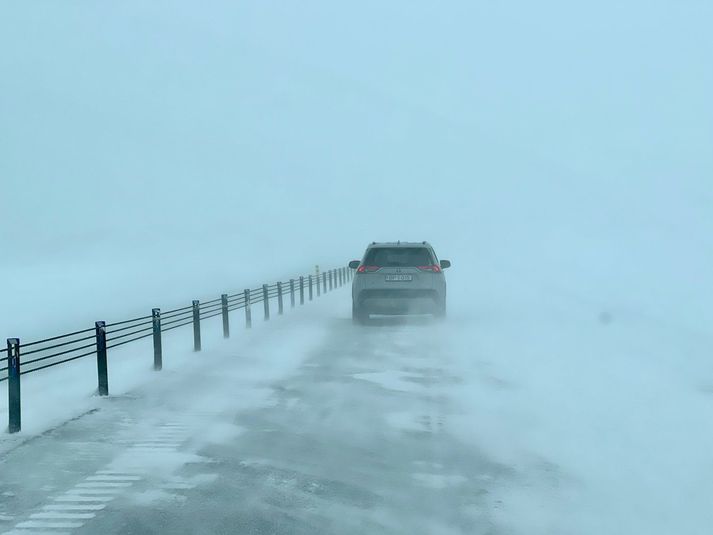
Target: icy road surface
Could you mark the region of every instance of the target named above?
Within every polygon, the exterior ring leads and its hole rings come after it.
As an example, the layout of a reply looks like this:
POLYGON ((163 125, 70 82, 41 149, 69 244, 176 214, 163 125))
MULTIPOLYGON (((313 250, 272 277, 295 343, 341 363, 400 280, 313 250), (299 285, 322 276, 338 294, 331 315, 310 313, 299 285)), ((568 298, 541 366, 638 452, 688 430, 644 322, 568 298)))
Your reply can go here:
MULTIPOLYGON (((472 316, 455 311, 446 322, 382 320, 367 328, 351 325, 345 291, 337 293, 247 332, 235 326, 232 340, 225 342, 207 328, 203 353, 168 353, 164 371, 122 393, 116 371, 112 397, 100 400, 82 392, 73 408, 83 407, 84 414, 43 433, 23 432, 21 438, 2 436, 0 447, 0 533, 143 534, 147 533, 356 534, 528 534, 669 533, 682 520, 688 534, 706 533, 710 522, 711 479, 704 476, 711 446, 710 432, 699 423, 710 407, 711 388, 695 356, 704 341, 688 335, 688 368, 680 367, 677 333, 650 337, 646 319, 622 312, 603 325, 590 305, 553 300, 545 307, 526 307, 526 294, 493 308, 485 305, 472 316)), ((124 354, 131 375, 149 370, 150 351, 141 350, 139 365, 124 354)), ((28 427, 50 411, 28 401, 28 427)), ((65 377, 47 395, 71 394, 72 383, 65 377)), ((26 391, 42 392, 39 373, 26 391)))
MULTIPOLYGON (((49 529, 78 533, 273 533, 296 534, 333 533, 488 533, 488 485, 507 471, 458 441, 448 432, 449 416, 453 409, 447 388, 460 380, 445 369, 431 322, 386 322, 368 329, 354 327, 347 318, 330 319, 326 337, 288 377, 270 384, 241 377, 239 354, 233 361, 234 368, 226 372, 197 364, 194 377, 175 377, 171 388, 185 393, 185 397, 170 396, 167 406, 165 385, 156 393, 145 389, 107 401, 100 410, 67 424, 12 451, 2 465, 3 521, 18 532, 49 529), (263 396, 259 407, 240 411, 240 398, 263 396), (211 397, 222 397, 213 407, 211 397)), ((284 340, 284 351, 290 351, 290 339, 284 340)))

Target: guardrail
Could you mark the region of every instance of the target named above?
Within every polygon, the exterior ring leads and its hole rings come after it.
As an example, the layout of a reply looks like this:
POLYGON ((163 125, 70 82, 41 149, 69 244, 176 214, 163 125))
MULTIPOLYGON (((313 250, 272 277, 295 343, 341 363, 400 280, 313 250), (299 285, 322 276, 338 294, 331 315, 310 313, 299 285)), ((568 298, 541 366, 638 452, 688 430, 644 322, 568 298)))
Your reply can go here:
POLYGON ((352 269, 342 267, 311 275, 303 276, 231 294, 224 294, 219 298, 206 301, 193 300, 191 305, 162 312, 160 308, 154 308, 149 315, 111 323, 96 321, 94 327, 30 342, 21 343, 20 338, 7 338, 7 348, 0 349, 0 374, 7 372, 6 376, 0 376, 0 382, 8 381, 8 410, 9 416, 8 433, 15 433, 21 431, 21 376, 33 373, 90 356, 95 354, 97 362, 98 396, 109 396, 107 359, 109 350, 149 337, 153 337, 153 369, 159 372, 162 368, 163 355, 162 346, 162 334, 189 325, 193 326, 194 351, 201 351, 201 321, 221 316, 224 338, 230 337, 230 312, 240 309, 245 309, 245 328, 252 327, 252 305, 262 302, 264 321, 270 320, 270 301, 276 299, 278 316, 284 313, 284 300, 289 297, 289 307, 293 308, 341 286, 353 278, 352 269))

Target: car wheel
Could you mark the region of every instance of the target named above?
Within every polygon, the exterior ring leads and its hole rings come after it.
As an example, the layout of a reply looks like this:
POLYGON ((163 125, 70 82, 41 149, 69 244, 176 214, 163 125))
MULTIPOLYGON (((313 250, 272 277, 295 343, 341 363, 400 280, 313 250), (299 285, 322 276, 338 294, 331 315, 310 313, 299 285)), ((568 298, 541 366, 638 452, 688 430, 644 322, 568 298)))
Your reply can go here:
POLYGON ((447 314, 447 309, 445 301, 435 306, 434 316, 437 318, 445 318, 447 314))
POLYGON ((352 319, 354 324, 362 325, 367 324, 368 316, 363 309, 354 303, 353 302, 352 309, 352 319))

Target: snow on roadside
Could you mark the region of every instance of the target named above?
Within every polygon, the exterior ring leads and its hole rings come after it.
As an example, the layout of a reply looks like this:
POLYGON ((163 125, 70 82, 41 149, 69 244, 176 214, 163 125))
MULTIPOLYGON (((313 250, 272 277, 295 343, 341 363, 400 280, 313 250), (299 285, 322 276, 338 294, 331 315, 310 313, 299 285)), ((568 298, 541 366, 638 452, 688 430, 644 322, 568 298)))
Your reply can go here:
MULTIPOLYGON (((165 334, 163 344, 163 372, 153 372, 153 356, 150 338, 112 350, 109 354, 109 380, 110 398, 128 394, 142 395, 141 389, 150 387, 151 395, 170 404, 172 397, 184 401, 191 398, 193 410, 200 411, 201 407, 215 411, 222 403, 238 408, 261 402, 267 393, 265 385, 286 375, 296 368, 321 341, 327 328, 326 320, 336 307, 343 306, 344 292, 336 292, 290 311, 288 303, 284 317, 274 315, 270 322, 263 322, 258 308, 253 309, 253 329, 245 331, 243 310, 231 312, 231 339, 223 340, 220 316, 202 322, 203 352, 192 352, 192 329, 188 326, 165 334), (224 383, 230 379, 262 385, 262 388, 243 389, 239 398, 211 395, 211 380, 224 383), (187 388, 185 378, 195 376, 195 383, 187 388), (186 391, 174 391, 177 380, 186 391)), ((22 405, 23 431, 14 435, 0 433, 0 453, 32 437, 83 413, 100 408, 108 399, 95 396, 97 385, 96 360, 90 357, 24 376, 22 380, 22 405)), ((0 384, 0 417, 7 418, 7 381, 0 384)))
POLYGON ((514 469, 514 480, 502 481, 495 491, 496 519, 508 532, 533 534, 674 533, 703 534, 713 522, 709 499, 713 492, 710 452, 713 448, 713 433, 707 423, 712 401, 707 339, 697 338, 677 326, 656 323, 644 314, 621 314, 603 318, 598 309, 582 301, 553 296, 549 290, 509 279, 507 296, 500 289, 479 295, 476 308, 464 307, 443 327, 442 338, 448 341, 448 362, 463 381, 450 391, 457 401, 457 415, 452 420, 452 432, 493 459, 514 469))

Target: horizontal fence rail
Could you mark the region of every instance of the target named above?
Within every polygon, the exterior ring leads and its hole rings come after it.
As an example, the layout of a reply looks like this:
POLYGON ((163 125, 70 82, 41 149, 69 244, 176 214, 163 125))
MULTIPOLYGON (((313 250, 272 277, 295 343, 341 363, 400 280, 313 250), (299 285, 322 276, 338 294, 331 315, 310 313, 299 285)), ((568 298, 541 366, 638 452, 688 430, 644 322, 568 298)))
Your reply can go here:
POLYGON ((245 309, 245 328, 252 327, 252 305, 262 303, 264 322, 271 319, 271 305, 278 316, 284 314, 285 302, 289 298, 290 308, 305 304, 306 299, 310 301, 353 280, 353 270, 343 267, 320 272, 317 265, 316 273, 297 277, 230 294, 226 293, 217 298, 205 301, 193 300, 190 305, 164 311, 154 307, 149 315, 109 323, 98 320, 93 327, 29 342, 23 342, 18 338, 8 338, 6 348, 0 348, 0 383, 8 381, 8 432, 15 433, 21 431, 21 376, 33 373, 81 359, 94 356, 97 362, 97 395, 109 396, 108 365, 109 350, 148 338, 153 338, 153 370, 160 371, 163 365, 162 334, 189 325, 193 327, 194 351, 201 351, 201 321, 221 316, 224 338, 230 338, 230 312, 241 309, 245 309))

